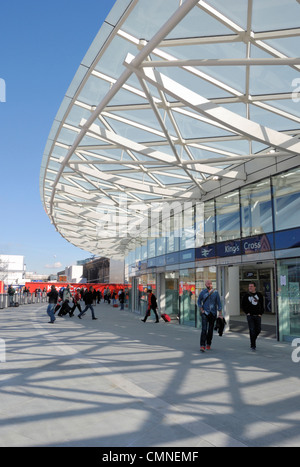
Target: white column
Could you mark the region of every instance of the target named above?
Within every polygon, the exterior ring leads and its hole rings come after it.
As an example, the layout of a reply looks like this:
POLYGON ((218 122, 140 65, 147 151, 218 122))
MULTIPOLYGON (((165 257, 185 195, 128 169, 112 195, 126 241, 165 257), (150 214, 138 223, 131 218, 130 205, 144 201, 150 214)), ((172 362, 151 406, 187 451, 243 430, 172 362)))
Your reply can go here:
POLYGON ((240 295, 239 272, 239 266, 233 266, 227 268, 228 273, 227 276, 227 281, 225 294, 226 304, 227 316, 240 316, 240 295))

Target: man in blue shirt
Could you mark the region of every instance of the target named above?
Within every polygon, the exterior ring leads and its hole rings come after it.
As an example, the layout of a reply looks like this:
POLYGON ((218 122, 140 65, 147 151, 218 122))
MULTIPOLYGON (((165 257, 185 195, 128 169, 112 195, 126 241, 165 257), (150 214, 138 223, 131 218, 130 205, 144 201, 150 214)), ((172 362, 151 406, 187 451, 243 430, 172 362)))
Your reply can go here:
POLYGON ((222 306, 219 294, 213 287, 211 280, 207 280, 205 284, 206 288, 202 290, 199 296, 198 301, 198 307, 199 307, 202 319, 202 330, 200 342, 200 351, 205 353, 205 350, 210 350, 213 336, 214 325, 217 318, 217 313, 219 310, 219 317, 222 317, 222 306))

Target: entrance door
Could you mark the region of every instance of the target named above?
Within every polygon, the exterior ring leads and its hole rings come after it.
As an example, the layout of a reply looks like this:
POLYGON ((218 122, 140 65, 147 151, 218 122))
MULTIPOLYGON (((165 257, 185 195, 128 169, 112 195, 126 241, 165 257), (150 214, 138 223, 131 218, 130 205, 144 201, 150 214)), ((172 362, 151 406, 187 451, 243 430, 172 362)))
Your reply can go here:
POLYGON ((175 273, 166 273, 165 284, 165 312, 169 315, 174 315, 176 318, 179 314, 179 279, 177 278, 175 273))
POLYGON ((259 265, 255 264, 253 265, 249 264, 249 265, 240 267, 240 299, 242 302, 243 295, 248 291, 248 287, 250 282, 255 282, 257 291, 261 292, 264 298, 265 313, 270 315, 275 314, 274 277, 274 269, 273 265, 265 264, 259 265))

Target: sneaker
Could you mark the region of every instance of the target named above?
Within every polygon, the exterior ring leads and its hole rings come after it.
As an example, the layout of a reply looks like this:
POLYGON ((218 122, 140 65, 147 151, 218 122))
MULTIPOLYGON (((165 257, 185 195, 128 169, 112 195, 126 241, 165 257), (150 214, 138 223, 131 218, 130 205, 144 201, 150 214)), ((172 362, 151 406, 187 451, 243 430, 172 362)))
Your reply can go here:
POLYGON ((255 347, 251 347, 251 351, 254 352, 256 352, 256 348, 255 347))
POLYGON ((77 318, 82 319, 80 315, 77 316, 79 317, 77 318))
POLYGON ((211 350, 211 346, 210 345, 206 345, 206 350, 211 350))
POLYGON ((203 345, 201 348, 200 346, 200 350, 203 354, 205 352, 205 348, 203 345))
POLYGON ((93 318, 92 319, 92 320, 96 320, 99 319, 95 317, 93 318))

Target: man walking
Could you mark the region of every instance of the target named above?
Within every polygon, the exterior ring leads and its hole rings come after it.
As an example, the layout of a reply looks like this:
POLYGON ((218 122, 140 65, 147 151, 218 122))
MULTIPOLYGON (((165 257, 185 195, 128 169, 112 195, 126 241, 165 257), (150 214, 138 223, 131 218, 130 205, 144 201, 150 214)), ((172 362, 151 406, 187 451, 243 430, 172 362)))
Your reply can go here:
POLYGON ((246 314, 249 328, 251 349, 252 351, 256 351, 256 341, 258 336, 261 332, 261 318, 264 311, 264 304, 263 297, 261 293, 256 291, 256 286, 255 282, 250 282, 248 289, 248 293, 245 294, 242 300, 242 308, 245 313, 246 314))
POLYGON ((79 319, 81 319, 82 315, 84 315, 87 310, 90 309, 92 314, 92 318, 93 320, 97 320, 97 318, 95 316, 93 305, 93 288, 92 285, 89 289, 89 291, 84 294, 83 299, 85 303, 86 307, 85 308, 78 316, 79 319))
POLYGON ((156 318, 156 319, 155 323, 159 323, 159 317, 157 312, 157 308, 158 308, 156 296, 153 294, 151 289, 148 289, 148 304, 146 313, 145 317, 140 321, 146 322, 148 317, 150 317, 151 313, 151 310, 153 310, 155 314, 156 318))
POLYGON ((14 300, 15 290, 12 286, 11 284, 8 289, 9 300, 10 302, 10 307, 13 307, 14 305, 14 300))
POLYGON ((217 318, 217 313, 219 310, 219 317, 223 318, 222 317, 222 306, 219 294, 217 290, 213 289, 212 280, 207 280, 205 284, 206 288, 201 291, 198 298, 198 306, 200 310, 202 319, 202 329, 200 341, 200 351, 205 353, 205 350, 210 350, 213 337, 214 324, 217 318))
POLYGON ((56 321, 54 312, 58 299, 58 293, 56 290, 54 285, 52 285, 51 288, 50 292, 46 295, 49 297, 49 303, 47 309, 47 313, 50 318, 50 320, 49 324, 52 324, 56 321))
POLYGON ((125 294, 123 289, 121 289, 119 293, 119 300, 120 306, 120 310, 124 310, 125 294))

